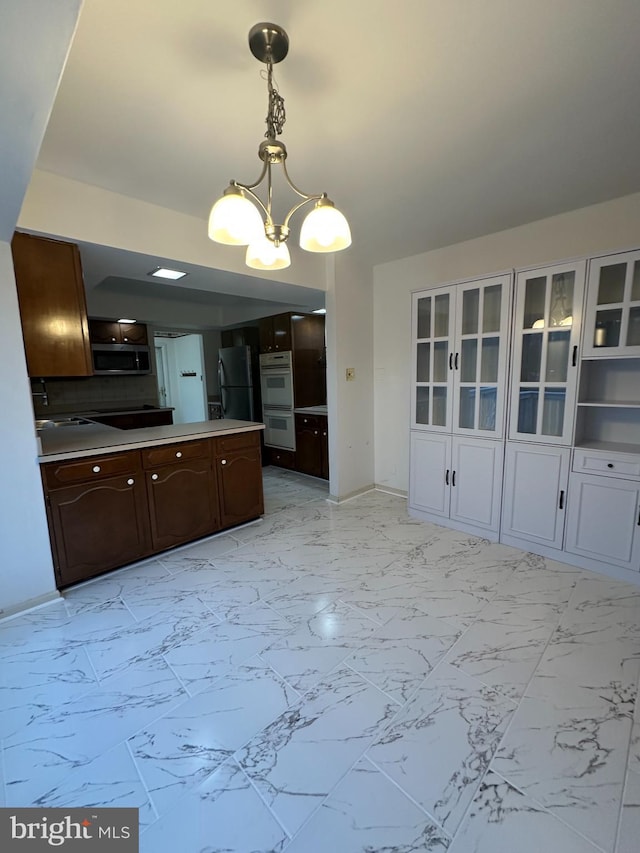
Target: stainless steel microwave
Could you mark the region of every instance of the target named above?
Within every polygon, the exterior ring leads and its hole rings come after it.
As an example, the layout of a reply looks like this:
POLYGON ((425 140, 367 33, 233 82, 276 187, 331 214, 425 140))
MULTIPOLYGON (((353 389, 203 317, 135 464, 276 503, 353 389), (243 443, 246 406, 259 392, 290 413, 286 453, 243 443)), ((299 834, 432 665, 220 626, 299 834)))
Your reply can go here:
POLYGON ((147 374, 151 372, 149 347, 145 346, 129 344, 92 344, 93 372, 97 375, 136 375, 147 374))

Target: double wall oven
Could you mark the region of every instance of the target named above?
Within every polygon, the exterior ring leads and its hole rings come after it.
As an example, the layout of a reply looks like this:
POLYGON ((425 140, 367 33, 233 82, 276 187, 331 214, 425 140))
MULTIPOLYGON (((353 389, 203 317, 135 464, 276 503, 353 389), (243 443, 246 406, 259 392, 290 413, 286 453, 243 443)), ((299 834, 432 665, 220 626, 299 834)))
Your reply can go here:
POLYGON ((264 440, 266 446, 295 451, 295 427, 293 409, 294 404, 293 379, 291 352, 274 352, 260 355, 260 375, 263 411, 263 417, 265 425, 264 440))

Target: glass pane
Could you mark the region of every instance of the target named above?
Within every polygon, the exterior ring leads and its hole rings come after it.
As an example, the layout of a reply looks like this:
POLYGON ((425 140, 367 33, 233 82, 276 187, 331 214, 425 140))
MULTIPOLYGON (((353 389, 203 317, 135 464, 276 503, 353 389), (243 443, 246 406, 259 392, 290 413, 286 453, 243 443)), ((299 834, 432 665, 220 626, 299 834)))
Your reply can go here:
POLYGON ((475 403, 476 391, 475 387, 462 387, 460 391, 459 426, 461 428, 473 429, 475 425, 475 403))
POLYGON ((640 261, 636 261, 634 265, 632 284, 631 301, 640 301, 640 261))
POLYGON ((438 426, 446 426, 447 391, 447 388, 438 386, 433 388, 433 425, 438 426))
POLYGON ((530 334, 523 336, 522 349, 521 372, 520 381, 525 382, 536 382, 540 381, 540 372, 543 334, 530 334))
POLYGON ((523 326, 524 329, 538 328, 544 326, 544 317, 546 286, 546 276, 526 280, 525 303, 523 326))
POLYGON ((449 333, 449 294, 444 294, 435 297, 435 320, 434 337, 447 337, 449 333))
POLYGON ((434 358, 433 381, 436 382, 447 382, 448 358, 448 341, 439 341, 434 344, 434 358))
POLYGON ((626 263, 621 263, 602 267, 600 273, 598 297, 598 304, 606 304, 622 302, 624 297, 624 288, 626 269, 626 263))
POLYGON ((462 327, 462 334, 477 334, 479 329, 478 323, 479 303, 479 289, 465 290, 463 296, 462 327))
POLYGON ((417 338, 422 339, 431 337, 430 326, 431 328, 431 297, 418 298, 417 334, 417 338))
POLYGON ((479 429, 495 431, 496 419, 497 389, 494 387, 480 388, 479 429))
POLYGON ((546 388, 544 393, 542 435, 561 436, 563 432, 565 401, 565 389, 561 388, 546 388))
POLYGON ((626 346, 640 346, 640 308, 635 307, 630 309, 629 316, 629 322, 626 346))
POLYGON ((499 338, 495 338, 486 338, 482 340, 481 369, 480 381, 485 382, 498 382, 499 338))
POLYGON ((535 434, 536 430, 538 399, 539 393, 537 389, 526 388, 522 388, 519 395, 518 428, 519 433, 535 434))
POLYGON ((546 381, 557 382, 566 382, 569 358, 570 332, 549 332, 547 344, 546 381))
POLYGON ((484 292, 483 315, 483 327, 482 331, 485 333, 492 332, 496 332, 500 330, 500 314, 502 291, 502 285, 494 285, 485 288, 484 292))
POLYGON ((429 387, 416 387, 416 423, 421 424, 429 424, 429 387))
POLYGON ((596 318, 596 326, 594 336, 594 347, 618 347, 620 339, 620 328, 622 313, 622 309, 597 311, 596 318))
POLYGON ((430 378, 430 359, 431 343, 419 343, 417 346, 417 365, 416 378, 418 382, 428 382, 430 378))
POLYGON ((554 274, 552 278, 551 291, 551 298, 549 312, 549 324, 552 326, 571 326, 573 321, 573 301, 575 273, 573 271, 559 274, 554 274))
POLYGON ((477 373, 477 347, 478 343, 477 338, 462 340, 461 349, 460 381, 465 382, 475 382, 477 373))

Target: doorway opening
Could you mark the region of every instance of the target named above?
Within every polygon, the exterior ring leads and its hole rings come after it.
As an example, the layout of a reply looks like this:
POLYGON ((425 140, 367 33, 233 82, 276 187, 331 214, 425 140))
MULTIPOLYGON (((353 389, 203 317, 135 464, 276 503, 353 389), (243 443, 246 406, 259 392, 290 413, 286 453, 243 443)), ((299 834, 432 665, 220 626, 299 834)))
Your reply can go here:
POLYGON ((201 334, 181 332, 154 331, 154 341, 159 400, 160 405, 173 407, 173 423, 190 423, 208 420, 206 380, 203 339, 201 334))

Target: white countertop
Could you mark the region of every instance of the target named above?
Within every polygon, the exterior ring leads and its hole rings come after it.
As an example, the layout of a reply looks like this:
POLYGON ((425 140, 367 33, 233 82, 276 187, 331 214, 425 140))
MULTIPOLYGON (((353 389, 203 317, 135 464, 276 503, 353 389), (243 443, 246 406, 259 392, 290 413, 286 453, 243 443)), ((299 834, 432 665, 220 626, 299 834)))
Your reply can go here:
POLYGON ((264 423, 224 419, 193 423, 164 425, 131 430, 123 430, 99 424, 76 425, 41 430, 38 435, 42 453, 37 457, 40 463, 93 456, 108 452, 117 452, 179 442, 183 440, 214 437, 230 434, 264 429, 264 423))
POLYGON ((328 409, 327 405, 319 405, 315 406, 294 408, 294 413, 307 414, 314 414, 328 416, 328 409))

